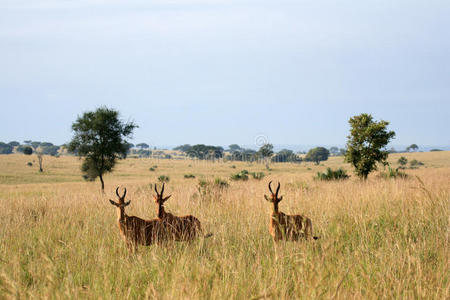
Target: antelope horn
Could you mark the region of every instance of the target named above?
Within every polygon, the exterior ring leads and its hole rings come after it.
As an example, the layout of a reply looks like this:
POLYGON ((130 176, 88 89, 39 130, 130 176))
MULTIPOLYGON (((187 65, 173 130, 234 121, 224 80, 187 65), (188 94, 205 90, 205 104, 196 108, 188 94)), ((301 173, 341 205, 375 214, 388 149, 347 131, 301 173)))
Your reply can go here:
POLYGON ((271 188, 271 185, 272 181, 270 181, 268 187, 269 187, 269 191, 270 191, 272 195, 273 193, 273 192, 271 188))
POLYGON ((278 198, 278 194, 280 189, 280 182, 278 182, 278 185, 276 191, 276 195, 278 198))
POLYGON ((158 197, 159 195, 159 194, 157 190, 157 184, 155 184, 154 189, 157 195, 158 197))
POLYGON ((126 187, 125 189, 124 187, 124 193, 122 197, 123 198, 125 198, 127 191, 126 187))
POLYGON ((165 183, 163 183, 161 191, 161 198, 163 195, 165 185, 165 183))
POLYGON ((119 192, 118 193, 119 187, 119 185, 116 189, 116 193, 117 197, 121 198, 120 197, 119 192))

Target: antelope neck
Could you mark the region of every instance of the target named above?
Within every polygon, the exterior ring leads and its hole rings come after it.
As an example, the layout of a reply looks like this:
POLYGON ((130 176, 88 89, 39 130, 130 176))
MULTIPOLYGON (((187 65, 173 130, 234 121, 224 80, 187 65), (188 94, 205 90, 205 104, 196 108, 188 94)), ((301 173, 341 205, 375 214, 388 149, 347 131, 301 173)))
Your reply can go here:
POLYGON ((118 208, 117 206, 117 215, 119 220, 123 220, 125 217, 125 210, 123 206, 119 206, 118 208))
POLYGON ((165 212, 163 204, 159 204, 158 209, 158 218, 163 218, 166 213, 165 212))
POLYGON ((278 214, 279 210, 278 212, 278 202, 273 202, 273 212, 277 214, 278 214))

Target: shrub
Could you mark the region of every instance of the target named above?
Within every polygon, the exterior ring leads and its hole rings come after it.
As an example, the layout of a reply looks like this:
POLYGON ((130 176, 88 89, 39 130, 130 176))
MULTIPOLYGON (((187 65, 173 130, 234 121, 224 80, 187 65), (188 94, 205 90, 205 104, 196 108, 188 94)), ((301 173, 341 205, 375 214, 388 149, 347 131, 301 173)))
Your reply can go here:
POLYGON ((202 201, 220 200, 224 189, 228 188, 229 185, 228 182, 219 178, 216 178, 213 182, 202 179, 199 180, 197 187, 198 193, 202 201))
POLYGON ((245 181, 248 180, 248 171, 246 170, 242 170, 241 172, 231 175, 231 177, 230 178, 235 181, 241 180, 245 181))
POLYGON ((88 175, 89 174, 83 174, 82 176, 85 181, 87 181, 91 182, 95 181, 96 178, 88 175))
POLYGON ((410 161, 410 165, 412 168, 424 165, 424 163, 415 159, 410 161))
POLYGON ((237 168, 235 167, 237 166, 233 165, 231 166, 230 167, 230 168, 235 169, 237 168))
POLYGON ((169 182, 170 179, 169 176, 162 175, 158 177, 158 181, 163 182, 169 182))
POLYGON ((265 176, 266 175, 262 172, 252 172, 251 174, 254 179, 259 180, 263 179, 265 176))
POLYGON ((215 187, 220 188, 218 189, 223 189, 228 187, 229 185, 229 183, 225 180, 220 179, 222 178, 216 178, 214 182, 215 187))
POLYGON ((399 171, 399 168, 394 169, 392 168, 388 165, 388 171, 386 172, 381 172, 380 175, 381 177, 386 179, 395 178, 407 178, 407 174, 405 172, 399 171))
POLYGON ((185 173, 184 178, 188 179, 189 178, 195 178, 195 175, 191 174, 186 174, 185 173))
POLYGON ((152 172, 156 170, 155 169, 154 167, 150 167, 149 170, 150 171, 152 172))
POLYGON ((403 156, 398 159, 398 164, 402 165, 402 166, 406 165, 408 161, 407 158, 406 158, 403 156))
POLYGON ((315 178, 315 179, 322 180, 330 181, 331 180, 344 180, 349 178, 349 176, 344 169, 340 168, 336 170, 332 170, 331 168, 327 168, 327 172, 323 173, 318 172, 316 177, 315 178))
POLYGON ((31 166, 33 165, 32 162, 28 162, 27 165, 28 166, 32 167, 31 166))
POLYGON ((30 155, 34 152, 33 151, 32 147, 28 146, 27 146, 23 148, 23 153, 26 155, 30 155))

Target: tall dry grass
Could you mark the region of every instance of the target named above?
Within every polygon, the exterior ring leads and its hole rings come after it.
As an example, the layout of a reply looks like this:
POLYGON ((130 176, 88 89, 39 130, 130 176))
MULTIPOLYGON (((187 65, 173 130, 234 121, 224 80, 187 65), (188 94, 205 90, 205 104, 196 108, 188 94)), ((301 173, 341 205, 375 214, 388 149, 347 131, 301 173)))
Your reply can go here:
POLYGON ((312 180, 314 174, 328 167, 344 166, 338 157, 318 166, 312 165, 273 164, 269 173, 264 165, 241 163, 202 163, 186 161, 155 161, 143 159, 131 159, 121 162, 114 174, 106 176, 106 193, 102 195, 98 182, 91 183, 80 181, 79 161, 72 157, 45 158, 44 175, 25 165, 29 157, 17 155, 0 157, 0 298, 97 298, 220 299, 285 298, 318 299, 371 298, 444 299, 449 297, 449 204, 450 160, 449 152, 422 154, 418 159, 425 162, 425 167, 407 171, 409 179, 385 180, 372 175, 366 183, 353 178, 342 182, 322 182, 312 180), (168 210, 177 214, 193 214, 200 219, 205 232, 214 232, 214 237, 189 243, 174 243, 167 246, 140 247, 137 255, 130 255, 119 235, 114 207, 106 200, 115 197, 114 189, 118 185, 127 186, 127 198, 132 200, 127 213, 146 218, 157 217, 149 185, 161 174, 171 177, 165 192, 173 195, 166 205, 168 210), (282 182, 280 209, 287 213, 303 213, 312 219, 314 232, 322 238, 317 241, 273 244, 268 232, 270 205, 263 198, 269 179, 282 182), (252 179, 245 182, 231 182, 227 189, 213 192, 211 199, 199 197, 196 185, 198 178, 227 178, 240 169, 265 172, 268 176, 260 181, 252 179), (196 179, 183 179, 185 173, 195 174, 196 179), (153 172, 147 170, 154 165, 159 167, 153 172))

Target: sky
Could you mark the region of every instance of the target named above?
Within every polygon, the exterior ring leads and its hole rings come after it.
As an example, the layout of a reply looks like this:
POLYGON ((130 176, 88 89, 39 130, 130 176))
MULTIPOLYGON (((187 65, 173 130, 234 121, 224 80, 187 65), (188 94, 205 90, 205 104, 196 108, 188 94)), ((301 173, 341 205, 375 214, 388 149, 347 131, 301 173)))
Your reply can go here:
POLYGON ((104 105, 119 110, 124 121, 134 121, 139 126, 131 143, 145 142, 153 146, 203 143, 217 145, 241 144, 257 146, 266 142, 281 145, 344 145, 349 131, 348 118, 361 113, 371 113, 376 120, 387 120, 397 136, 392 145, 450 145, 450 0, 369 0, 365 1, 343 0, 144 0, 119 1, 115 0, 0 0, 0 141, 25 140, 47 141, 59 144, 71 141, 71 125, 81 114, 104 105))

